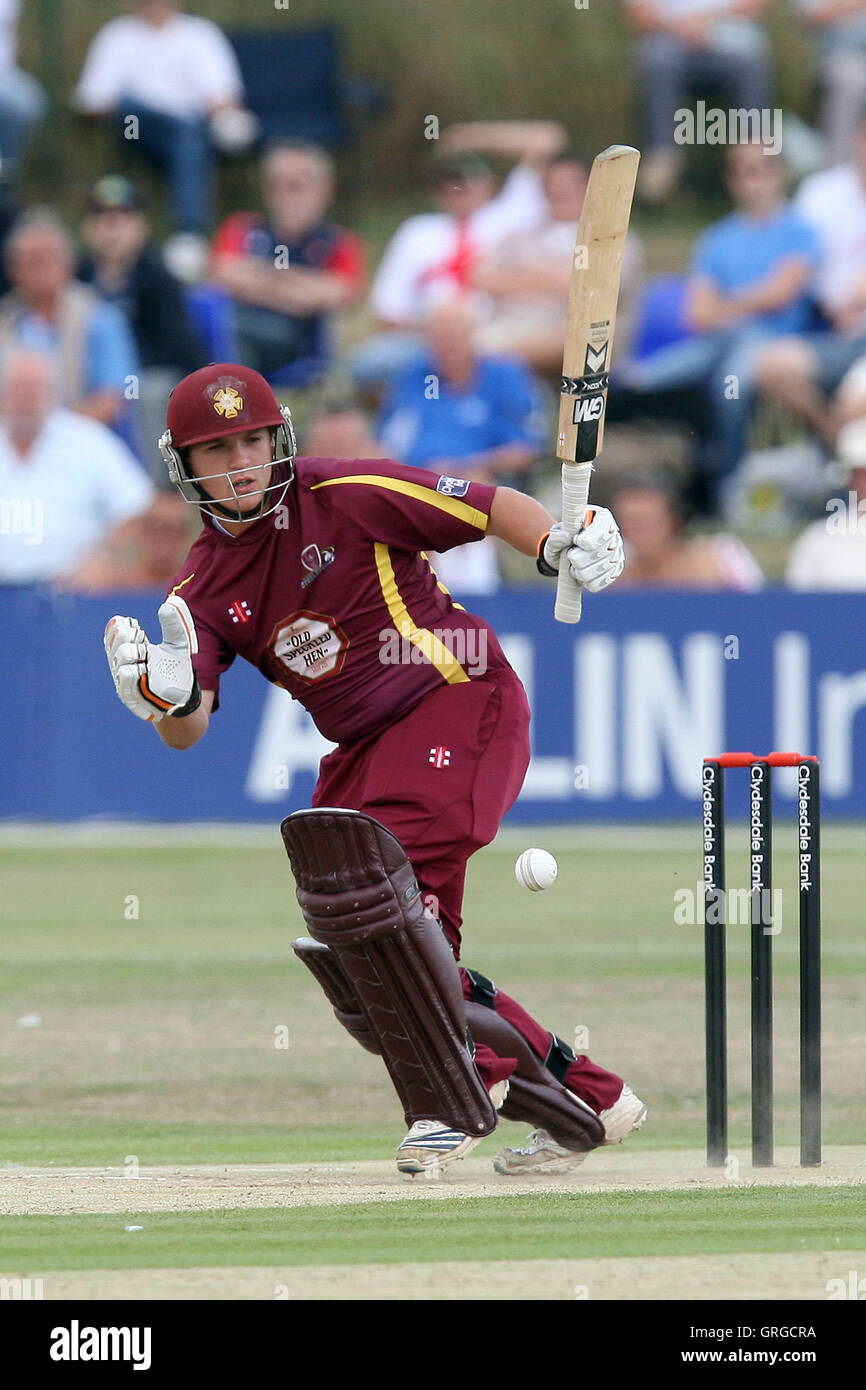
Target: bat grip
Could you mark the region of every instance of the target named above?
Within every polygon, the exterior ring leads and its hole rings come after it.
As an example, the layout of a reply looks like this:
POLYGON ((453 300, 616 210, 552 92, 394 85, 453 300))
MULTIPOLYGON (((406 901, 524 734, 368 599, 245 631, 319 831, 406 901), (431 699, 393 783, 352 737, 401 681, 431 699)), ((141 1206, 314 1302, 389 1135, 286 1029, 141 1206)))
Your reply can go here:
MULTIPOLYGON (((587 510, 590 481, 593 468, 592 463, 577 465, 564 462, 562 468, 562 522, 572 534, 576 534, 583 524, 587 510)), ((582 589, 570 572, 565 553, 562 554, 559 571, 554 614, 556 620, 565 623, 576 623, 580 621, 582 604, 582 589)))

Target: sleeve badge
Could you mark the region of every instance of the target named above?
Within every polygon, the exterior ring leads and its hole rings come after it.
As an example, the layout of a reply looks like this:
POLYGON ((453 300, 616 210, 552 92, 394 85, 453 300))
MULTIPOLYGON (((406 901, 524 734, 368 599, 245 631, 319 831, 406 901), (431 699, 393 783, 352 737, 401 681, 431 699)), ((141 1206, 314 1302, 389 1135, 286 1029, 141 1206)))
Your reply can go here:
POLYGON ((465 496, 471 484, 466 480, 444 475, 440 476, 436 484, 436 491, 441 494, 454 497, 461 497, 465 496))

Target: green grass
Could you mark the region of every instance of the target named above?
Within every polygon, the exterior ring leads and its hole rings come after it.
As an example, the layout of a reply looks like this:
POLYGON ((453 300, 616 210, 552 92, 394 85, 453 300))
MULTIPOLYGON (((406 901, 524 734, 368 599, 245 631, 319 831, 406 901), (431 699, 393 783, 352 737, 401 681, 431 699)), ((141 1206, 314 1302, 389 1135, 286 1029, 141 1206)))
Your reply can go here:
POLYGON ((133 1121, 91 1120, 73 1115, 61 1121, 42 1120, 30 1126, 20 1115, 15 1121, 0 1119, 0 1174, 4 1165, 111 1167, 122 1168, 125 1157, 133 1153, 144 1167, 165 1165, 309 1163, 333 1161, 336 1153, 345 1161, 373 1160, 390 1153, 395 1146, 395 1127, 354 1126, 350 1129, 333 1126, 289 1130, 285 1125, 204 1124, 194 1121, 157 1124, 133 1121))
MULTIPOLYGON (((303 929, 276 831, 274 847, 181 847, 0 849, 0 893, 6 906, 0 1008, 4 1069, 0 1085, 0 1163, 121 1165, 129 1153, 145 1164, 276 1162, 387 1157, 403 1133, 402 1116, 383 1067, 342 1032, 314 981, 291 954, 291 939, 303 929), (123 905, 131 893, 139 897, 139 919, 126 920, 123 905), (22 1029, 16 1021, 35 1012, 41 1026, 22 1029), (288 1029, 288 1049, 275 1047, 279 1029, 288 1029)), ((589 1055, 629 1080, 650 1105, 650 1121, 636 1142, 645 1147, 701 1147, 704 1127, 702 930, 673 922, 673 892, 697 880, 697 843, 673 828, 660 849, 633 849, 633 839, 581 849, 581 831, 574 831, 575 848, 559 852, 560 878, 550 893, 529 896, 513 880, 514 849, 485 850, 470 866, 464 926, 464 959, 492 977, 546 1025, 570 1040, 577 1025, 589 1029, 589 1055)), ((828 826, 825 837, 825 1138, 834 1145, 863 1142, 863 1126, 850 1083, 863 1049, 866 945, 860 922, 864 870, 861 857, 828 826)), ((784 929, 775 942, 777 1143, 793 1144, 797 1133, 797 996, 796 905, 786 900, 784 929)), ((748 1143, 748 931, 729 928, 731 1143, 736 1148, 748 1143)), ((787 884, 788 846, 780 836, 776 883, 787 884)), ((746 881, 739 872, 737 835, 731 834, 730 882, 746 881)), ((543 830, 525 840, 546 843, 543 830)))
POLYGON ((29 1270, 158 1267, 354 1264, 413 1262, 423 1253, 424 1262, 538 1259, 720 1254, 830 1250, 841 1243, 847 1251, 866 1249, 866 1192, 860 1186, 816 1190, 772 1188, 703 1192, 585 1195, 542 1194, 508 1199, 480 1198, 356 1204, 333 1208, 267 1209, 174 1213, 128 1212, 111 1215, 5 1217, 0 1235, 0 1265, 6 1273, 29 1270), (141 1232, 124 1231, 129 1224, 141 1224, 141 1232))

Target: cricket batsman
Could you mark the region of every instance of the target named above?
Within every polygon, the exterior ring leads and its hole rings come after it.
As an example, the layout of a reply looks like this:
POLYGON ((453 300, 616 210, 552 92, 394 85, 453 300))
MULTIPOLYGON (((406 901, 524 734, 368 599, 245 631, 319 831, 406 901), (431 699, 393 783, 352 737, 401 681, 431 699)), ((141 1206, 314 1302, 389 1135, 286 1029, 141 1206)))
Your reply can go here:
POLYGON ((219 706, 221 677, 239 655, 301 702, 336 749, 323 758, 311 809, 290 815, 281 827, 309 932, 293 948, 323 988, 339 1021, 367 1049, 383 1057, 410 1127, 396 1154, 402 1172, 434 1171, 465 1154, 497 1126, 497 1113, 533 1125, 525 1147, 500 1150, 493 1167, 502 1174, 568 1168, 600 1144, 619 1143, 643 1122, 647 1109, 621 1079, 571 1048, 483 975, 460 964, 463 887, 468 858, 491 840, 519 792, 530 759, 526 695, 489 625, 451 601, 425 556, 492 535, 536 559, 543 574, 555 576, 564 564, 582 588, 599 593, 617 578, 623 567, 622 537, 610 512, 598 507, 579 535, 570 534, 538 501, 515 490, 427 472, 389 460, 339 460, 297 456, 291 417, 261 375, 241 365, 222 363, 199 369, 180 382, 171 395, 160 449, 181 497, 201 511, 203 527, 158 614, 163 640, 152 643, 136 619, 115 615, 105 629, 105 648, 118 696, 172 749, 188 749, 204 737, 219 706))

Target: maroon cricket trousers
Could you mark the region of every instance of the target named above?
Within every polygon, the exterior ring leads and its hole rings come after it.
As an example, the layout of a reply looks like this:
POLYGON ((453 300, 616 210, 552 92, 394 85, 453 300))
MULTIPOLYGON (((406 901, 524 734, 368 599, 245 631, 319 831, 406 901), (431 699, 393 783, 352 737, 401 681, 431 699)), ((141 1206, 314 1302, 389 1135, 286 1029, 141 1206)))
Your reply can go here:
MULTIPOLYGON (((463 892, 467 861, 474 852, 494 838, 501 821, 519 793, 529 762, 529 710, 523 686, 511 670, 442 688, 432 692, 386 730, 350 746, 341 746, 323 759, 312 805, 349 808, 369 814, 388 828, 405 847, 426 901, 441 921, 456 958, 460 958, 463 892)), ((579 1054, 567 1070, 563 1083, 598 1113, 615 1103, 622 1089, 623 1080, 579 1054)), ((543 1062, 551 1045, 551 1035, 510 996, 495 990, 495 1011, 513 1025, 543 1062)), ((476 1065, 488 1088, 512 1070, 487 1045, 476 1044, 476 1065)), ((464 997, 471 998, 471 979, 461 966, 464 997)))

